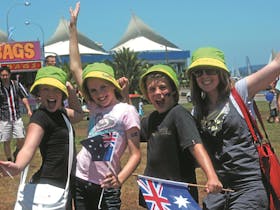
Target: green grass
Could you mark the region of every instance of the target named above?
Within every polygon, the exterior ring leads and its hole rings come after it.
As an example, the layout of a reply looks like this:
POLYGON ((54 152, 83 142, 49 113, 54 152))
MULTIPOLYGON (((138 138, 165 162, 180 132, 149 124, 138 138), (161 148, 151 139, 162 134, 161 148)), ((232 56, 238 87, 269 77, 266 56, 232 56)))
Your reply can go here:
MULTIPOLYGON (((0 209, 3 210, 12 210, 15 201, 19 180, 19 176, 16 176, 14 180, 8 177, 0 178, 0 198, 1 196, 0 209)), ((138 207, 138 188, 135 176, 131 176, 124 184, 122 190, 122 210, 140 210, 144 208, 138 207)), ((267 102, 258 102, 258 106, 262 115, 268 134, 271 140, 273 147, 280 158, 280 143, 279 139, 280 130, 279 128, 280 124, 268 123, 266 122, 269 112, 267 102)), ((87 128, 88 122, 86 120, 74 125, 75 130, 76 134, 76 142, 77 150, 81 149, 80 140, 86 137, 87 133, 87 128)), ((146 163, 146 143, 141 143, 142 160, 135 172, 135 174, 142 174, 146 163)), ((30 174, 33 174, 37 169, 40 164, 40 156, 38 151, 32 161, 30 169, 30 174)), ((200 169, 197 169, 197 179, 199 184, 205 184, 205 179, 204 175, 200 169)), ((145 105, 144 108, 145 114, 148 114, 155 109, 150 105, 145 105)), ((123 164, 128 160, 129 154, 127 150, 122 159, 123 164)), ((3 146, 0 146, 0 159, 4 161, 3 146)), ((199 191, 200 199, 204 197, 205 195, 204 191, 200 187, 199 191)), ((192 107, 191 104, 183 104, 187 109, 191 110, 192 107)), ((25 124, 28 122, 28 118, 25 116, 23 117, 25 124)))

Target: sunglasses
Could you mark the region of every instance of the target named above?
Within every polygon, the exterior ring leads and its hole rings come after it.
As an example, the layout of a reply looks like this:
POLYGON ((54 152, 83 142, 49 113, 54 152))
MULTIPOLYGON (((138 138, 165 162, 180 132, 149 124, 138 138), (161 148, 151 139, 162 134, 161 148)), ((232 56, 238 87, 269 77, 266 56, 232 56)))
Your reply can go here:
POLYGON ((203 73, 207 75, 216 75, 218 74, 218 70, 214 69, 205 69, 207 70, 203 69, 197 69, 199 70, 194 70, 193 73, 193 75, 197 78, 202 76, 203 74, 203 73))

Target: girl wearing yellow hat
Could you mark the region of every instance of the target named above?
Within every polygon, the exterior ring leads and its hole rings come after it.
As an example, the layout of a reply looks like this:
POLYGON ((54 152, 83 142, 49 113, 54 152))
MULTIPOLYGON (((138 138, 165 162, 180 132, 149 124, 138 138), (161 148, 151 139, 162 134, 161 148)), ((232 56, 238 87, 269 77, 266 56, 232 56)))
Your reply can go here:
MULTIPOLYGON (((266 191, 262 181, 262 176, 259 163, 259 157, 247 126, 238 106, 232 96, 231 89, 234 84, 231 80, 229 71, 225 63, 224 55, 222 51, 216 48, 210 47, 196 49, 192 56, 190 65, 187 72, 190 80, 192 99, 194 107, 193 111, 194 115, 198 122, 204 144, 211 158, 217 173, 224 187, 232 188, 235 192, 227 193, 209 194, 204 201, 204 209, 267 209, 268 205, 268 201, 266 191)), ((256 72, 236 82, 235 87, 246 104, 260 91, 266 89, 271 82, 280 74, 280 53, 272 62, 256 72)))
POLYGON ((76 209, 120 209, 121 203, 120 197, 122 185, 136 168, 140 161, 139 135, 140 121, 139 116, 135 107, 126 103, 120 102, 120 98, 122 89, 114 77, 114 70, 109 66, 103 63, 95 63, 89 65, 82 71, 80 57, 78 48, 77 31, 76 24, 80 5, 77 2, 75 10, 70 9, 71 20, 70 23, 70 68, 77 83, 82 90, 87 101, 90 112, 88 132, 88 139, 106 135, 109 132, 115 143, 111 161, 99 161, 94 158, 95 153, 91 147, 83 146, 77 157, 76 179, 75 183, 76 187, 74 198, 74 204, 76 209), (120 159, 127 147, 129 148, 130 157, 122 169, 120 159))
MULTIPOLYGON (((63 117, 64 114, 72 123, 79 122, 83 117, 83 113, 77 97, 76 92, 70 84, 66 85, 67 75, 63 70, 53 66, 49 66, 38 69, 34 83, 31 88, 31 93, 40 97, 41 106, 36 110, 35 110, 30 119, 24 144, 22 148, 19 152, 15 163, 11 162, 0 162, 0 170, 3 174, 8 175, 7 170, 12 175, 18 174, 29 164, 37 149, 39 146, 42 157, 42 164, 38 171, 32 176, 32 183, 47 183, 55 185, 62 188, 65 188, 67 179, 68 171, 69 137, 68 128, 63 117), (63 108, 63 100, 67 98, 69 99, 69 108, 63 108)), ((70 199, 69 200, 69 209, 72 209, 70 199)))

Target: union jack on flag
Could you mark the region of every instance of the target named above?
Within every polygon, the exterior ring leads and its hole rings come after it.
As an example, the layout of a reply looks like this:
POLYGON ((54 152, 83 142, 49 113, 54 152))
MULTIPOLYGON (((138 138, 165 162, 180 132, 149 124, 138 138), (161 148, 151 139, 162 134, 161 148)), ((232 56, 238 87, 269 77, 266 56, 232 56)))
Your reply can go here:
POLYGON ((189 193, 187 187, 187 183, 178 182, 167 180, 155 178, 146 176, 138 175, 137 181, 148 208, 150 210, 202 210, 198 204, 192 197, 189 193))
POLYGON ((118 136, 118 133, 114 132, 108 132, 110 133, 106 133, 88 138, 81 141, 81 144, 90 152, 92 159, 92 161, 111 161, 112 159, 115 146, 116 140, 118 136))

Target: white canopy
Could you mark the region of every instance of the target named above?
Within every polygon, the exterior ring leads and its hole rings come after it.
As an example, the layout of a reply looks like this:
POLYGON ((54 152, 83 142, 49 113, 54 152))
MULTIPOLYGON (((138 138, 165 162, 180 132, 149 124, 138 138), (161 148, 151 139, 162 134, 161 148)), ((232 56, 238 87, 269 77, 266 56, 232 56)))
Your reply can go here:
POLYGON ((129 48, 134 51, 136 52, 149 51, 166 51, 164 50, 171 51, 181 51, 180 49, 162 45, 149 39, 145 37, 141 36, 142 37, 138 37, 131 39, 128 41, 112 49, 112 51, 116 51, 120 50, 124 47, 125 48, 129 48))
POLYGON ((124 47, 136 52, 139 51, 182 51, 182 50, 172 43, 160 35, 153 31, 154 30, 144 23, 141 19, 134 15, 132 15, 132 16, 126 31, 121 39, 111 50, 112 51, 118 51, 122 49, 124 47))
MULTIPOLYGON (((47 42, 44 48, 45 52, 45 56, 50 55, 48 54, 63 55, 69 55, 69 30, 68 26, 69 24, 66 20, 62 18, 59 22, 58 26, 57 26, 56 30, 52 36, 47 42)), ((78 43, 79 49, 81 54, 108 54, 100 45, 88 38, 84 35, 78 32, 78 39, 79 45, 78 43)))
MULTIPOLYGON (((55 43, 44 47, 45 52, 45 56, 54 54, 59 55, 69 55, 69 42, 67 39, 66 41, 62 41, 58 42, 55 43)), ((87 47, 81 44, 78 44, 79 48, 80 54, 108 54, 108 53, 100 51, 98 51, 94 49, 87 47)))

